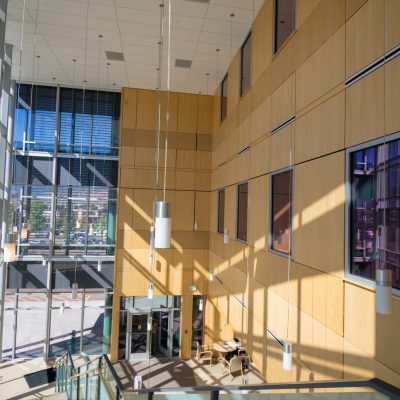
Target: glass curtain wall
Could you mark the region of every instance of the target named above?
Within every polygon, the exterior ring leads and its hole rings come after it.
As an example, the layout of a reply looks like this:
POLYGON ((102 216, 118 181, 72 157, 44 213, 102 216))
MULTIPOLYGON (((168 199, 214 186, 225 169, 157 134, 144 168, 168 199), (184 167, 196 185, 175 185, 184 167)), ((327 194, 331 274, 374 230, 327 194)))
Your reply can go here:
POLYGON ((84 350, 89 354, 101 354, 109 351, 109 341, 111 329, 111 307, 112 301, 118 168, 118 149, 120 102, 120 93, 29 85, 17 85, 15 108, 14 149, 12 179, 12 202, 10 209, 12 223, 20 233, 22 224, 28 224, 29 233, 26 238, 18 237, 17 248, 18 261, 9 265, 7 284, 6 324, 4 334, 3 353, 4 357, 16 357, 57 356, 67 350, 77 353, 84 350), (74 282, 78 284, 78 296, 73 300, 71 294, 74 282), (49 347, 44 349, 43 341, 49 339, 49 347), (40 329, 36 329, 36 322, 40 321, 40 329))

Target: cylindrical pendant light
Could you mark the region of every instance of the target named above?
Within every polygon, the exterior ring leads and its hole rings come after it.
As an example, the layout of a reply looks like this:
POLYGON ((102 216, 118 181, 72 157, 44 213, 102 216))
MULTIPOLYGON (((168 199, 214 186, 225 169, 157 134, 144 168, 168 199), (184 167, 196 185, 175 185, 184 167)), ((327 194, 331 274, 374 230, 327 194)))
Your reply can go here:
POLYGON ((204 305, 203 298, 200 298, 199 303, 199 311, 203 311, 204 305))
POLYGON ((226 227, 224 230, 224 244, 228 244, 229 242, 229 231, 226 227))
POLYGON ((155 204, 155 248, 170 248, 171 234, 171 228, 170 207, 170 203, 165 201, 157 201, 155 204))
POLYGON ((391 314, 392 287, 392 270, 388 269, 376 269, 376 312, 380 314, 387 315, 391 314))
POLYGON ((21 232, 20 236, 21 240, 23 240, 24 241, 28 239, 29 229, 29 227, 27 223, 23 223, 21 228, 21 232))
POLYGON ((46 266, 47 265, 47 261, 46 258, 43 258, 42 261, 42 266, 46 266))
POLYGON ((60 316, 62 316, 64 312, 65 304, 66 303, 62 302, 58 312, 60 316))
POLYGON ((151 250, 151 251, 148 258, 148 262, 151 266, 153 262, 153 250, 151 250))
POLYGON ((147 296, 149 300, 152 300, 154 295, 153 283, 151 282, 149 282, 148 287, 148 294, 147 296))
POLYGON ((291 371, 292 367, 292 346, 291 342, 287 341, 285 341, 284 340, 282 349, 283 351, 283 369, 287 371, 291 371))
POLYGON ((151 224, 150 229, 150 249, 153 250, 154 250, 155 246, 155 231, 154 226, 155 225, 151 224))
POLYGON ((102 272, 102 260, 98 260, 97 269, 98 272, 102 272))
POLYGON ((147 331, 151 331, 152 329, 152 317, 150 313, 147 320, 147 331))
POLYGON ((213 271, 211 268, 209 271, 209 281, 213 281, 214 277, 213 271))
POLYGON ((194 222, 194 223, 193 227, 196 232, 198 229, 198 224, 196 219, 194 222))
POLYGON ((74 282, 72 285, 71 299, 74 300, 76 300, 78 296, 78 283, 74 282))
POLYGON ((93 224, 90 224, 89 227, 88 234, 89 236, 93 236, 94 231, 93 226, 93 224))
POLYGON ((16 260, 16 234, 12 233, 8 234, 8 239, 4 245, 4 262, 8 263, 15 262, 16 260))

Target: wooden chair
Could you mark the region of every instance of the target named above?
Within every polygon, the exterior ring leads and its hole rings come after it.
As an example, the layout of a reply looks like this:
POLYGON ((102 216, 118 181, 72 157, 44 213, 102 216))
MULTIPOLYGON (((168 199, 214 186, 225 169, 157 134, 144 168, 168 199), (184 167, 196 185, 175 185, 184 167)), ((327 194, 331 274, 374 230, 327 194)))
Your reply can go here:
POLYGON ((211 349, 207 346, 203 345, 203 346, 197 341, 196 360, 198 364, 201 361, 209 361, 210 365, 212 365, 212 359, 213 353, 211 349))

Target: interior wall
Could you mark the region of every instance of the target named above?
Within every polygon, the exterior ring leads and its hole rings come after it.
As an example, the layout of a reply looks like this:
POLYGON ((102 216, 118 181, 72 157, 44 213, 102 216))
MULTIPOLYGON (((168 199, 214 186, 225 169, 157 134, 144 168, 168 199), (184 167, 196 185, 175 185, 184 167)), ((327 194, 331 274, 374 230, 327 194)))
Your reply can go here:
POLYGON ((347 148, 400 130, 400 119, 397 111, 400 104, 400 57, 395 58, 349 87, 345 88, 345 80, 400 43, 399 17, 400 9, 398 0, 300 0, 296 2, 296 30, 276 54, 272 54, 273 32, 273 0, 266 0, 253 25, 252 86, 243 97, 239 97, 240 52, 235 55, 229 68, 228 105, 227 119, 220 123, 220 90, 216 91, 214 98, 209 263, 216 277, 209 285, 206 313, 206 339, 208 343, 222 339, 231 339, 234 332, 244 342, 254 362, 270 382, 279 381, 368 378, 375 376, 400 386, 399 336, 395 325, 400 319, 399 297, 393 296, 393 312, 389 317, 375 314, 375 294, 371 287, 360 284, 345 275, 345 173, 347 148), (291 267, 290 292, 287 283, 288 259, 268 251, 270 220, 270 174, 294 162, 293 217, 293 261, 291 267), (249 180, 248 243, 235 240, 236 224, 236 184, 249 180), (289 338, 293 343, 294 359, 292 372, 282 370, 282 353, 274 340, 265 332, 268 327, 284 340, 287 334, 289 324, 289 338), (222 235, 217 233, 217 203, 218 189, 225 187, 225 226, 230 231, 230 243, 224 246, 222 235), (294 114, 296 121, 271 135, 271 130, 294 114), (247 145, 251 150, 237 155, 247 145), (234 296, 246 304, 244 309, 234 296))
POLYGON ((111 358, 117 360, 118 333, 120 298, 124 296, 146 296, 149 279, 154 281, 154 296, 168 294, 182 296, 181 347, 181 358, 191 357, 192 309, 192 295, 207 294, 211 168, 212 122, 213 96, 170 93, 170 115, 168 129, 168 141, 166 187, 166 200, 171 202, 172 231, 171 248, 155 251, 155 261, 152 268, 148 260, 150 253, 149 243, 155 193, 159 201, 163 199, 164 155, 166 123, 165 118, 167 94, 161 92, 161 143, 159 177, 155 192, 155 173, 154 163, 157 145, 156 138, 157 91, 123 88, 121 100, 121 126, 116 249, 113 313, 113 328, 111 358), (189 293, 189 287, 193 283, 197 288, 197 292, 189 293), (198 230, 194 230, 194 221, 197 221, 198 230))

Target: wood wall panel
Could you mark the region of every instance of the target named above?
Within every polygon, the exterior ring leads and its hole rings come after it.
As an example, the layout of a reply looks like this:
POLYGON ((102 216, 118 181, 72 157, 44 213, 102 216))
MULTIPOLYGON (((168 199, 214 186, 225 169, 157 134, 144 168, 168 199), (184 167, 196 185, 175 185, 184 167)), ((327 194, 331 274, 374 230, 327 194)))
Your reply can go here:
POLYGON ((178 93, 178 131, 181 132, 190 133, 197 132, 197 115, 198 109, 197 100, 197 96, 195 95, 183 93, 178 93))
POLYGON ((137 93, 137 89, 131 88, 124 88, 122 92, 123 105, 122 110, 123 114, 121 127, 124 129, 136 129, 136 121, 137 93))

